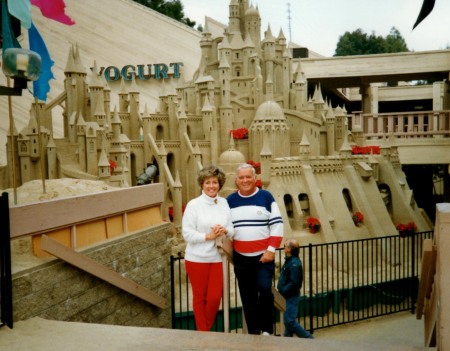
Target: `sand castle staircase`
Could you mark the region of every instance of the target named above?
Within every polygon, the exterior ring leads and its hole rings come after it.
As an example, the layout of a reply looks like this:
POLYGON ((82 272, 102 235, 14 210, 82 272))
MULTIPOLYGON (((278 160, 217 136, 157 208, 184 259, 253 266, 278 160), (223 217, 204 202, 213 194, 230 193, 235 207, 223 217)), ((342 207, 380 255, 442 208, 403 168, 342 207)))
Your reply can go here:
POLYGON ((62 139, 54 139, 57 149, 57 158, 61 174, 60 178, 72 178, 94 180, 98 180, 98 176, 93 175, 85 172, 81 170, 78 161, 78 144, 71 144, 68 140, 62 139))

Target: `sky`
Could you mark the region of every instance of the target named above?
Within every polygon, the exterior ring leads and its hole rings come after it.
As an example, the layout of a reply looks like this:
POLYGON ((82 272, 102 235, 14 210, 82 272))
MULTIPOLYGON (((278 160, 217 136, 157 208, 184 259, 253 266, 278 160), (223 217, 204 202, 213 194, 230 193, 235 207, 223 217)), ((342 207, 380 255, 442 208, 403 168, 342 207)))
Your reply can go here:
MULTIPOLYGON (((397 28, 404 39, 410 51, 421 51, 445 49, 450 46, 450 26, 448 19, 450 12, 450 0, 436 0, 434 8, 428 17, 412 30, 421 8, 423 0, 287 0, 250 0, 251 5, 258 6, 262 24, 262 34, 267 29, 269 24, 273 35, 277 37, 281 28, 287 40, 305 47, 324 56, 333 56, 340 37, 346 32, 352 32, 359 29, 368 34, 374 33, 383 37, 389 34, 392 27, 397 28)), ((220 22, 228 25, 228 17, 230 0, 181 0, 184 7, 185 16, 203 25, 205 16, 211 17, 220 22)))

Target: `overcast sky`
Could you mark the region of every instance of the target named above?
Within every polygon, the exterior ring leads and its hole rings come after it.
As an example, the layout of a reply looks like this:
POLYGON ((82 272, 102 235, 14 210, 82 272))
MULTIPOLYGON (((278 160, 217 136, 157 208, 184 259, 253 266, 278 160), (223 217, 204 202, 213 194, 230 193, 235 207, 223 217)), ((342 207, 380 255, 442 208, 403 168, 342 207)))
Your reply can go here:
MULTIPOLYGON (((333 56, 339 37, 347 31, 352 32, 359 28, 368 34, 374 33, 384 37, 389 34, 391 28, 396 27, 406 42, 409 49, 413 51, 438 50, 450 47, 450 0, 437 0, 432 12, 419 26, 412 30, 414 24, 420 11, 423 0, 292 0, 288 1, 278 0, 251 0, 252 5, 258 6, 262 22, 262 33, 266 30, 269 23, 273 34, 277 36, 282 28, 287 39, 325 56, 333 56), (288 2, 290 6, 290 22, 288 18, 288 2)), ((204 17, 209 16, 222 23, 228 24, 229 4, 231 0, 181 0, 184 6, 185 16, 199 23, 204 24, 204 17)))

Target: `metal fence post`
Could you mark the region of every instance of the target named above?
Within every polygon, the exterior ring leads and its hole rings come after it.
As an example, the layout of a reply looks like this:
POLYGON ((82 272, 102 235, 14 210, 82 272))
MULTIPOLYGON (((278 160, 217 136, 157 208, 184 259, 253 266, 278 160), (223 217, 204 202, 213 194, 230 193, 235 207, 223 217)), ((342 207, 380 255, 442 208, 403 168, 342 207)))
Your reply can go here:
POLYGON ((11 262, 10 237, 9 203, 8 198, 8 193, 4 192, 0 198, 0 300, 1 304, 0 313, 0 327, 6 324, 8 327, 13 328, 13 318, 12 295, 12 285, 11 262))
POLYGON ((309 249, 309 266, 308 268, 310 280, 309 278, 310 285, 309 283, 309 310, 310 322, 310 326, 309 330, 312 335, 314 327, 313 324, 314 319, 313 316, 313 278, 312 280, 313 274, 313 269, 312 248, 312 244, 310 243, 308 247, 309 249))
POLYGON ((174 264, 174 258, 171 254, 170 258, 170 262, 171 280, 171 309, 172 329, 176 329, 176 323, 175 304, 175 281, 174 277, 175 273, 174 264))
POLYGON ((415 280, 415 267, 416 263, 415 254, 415 238, 416 234, 414 232, 411 237, 411 276, 410 283, 411 309, 411 313, 414 314, 415 312, 415 298, 414 294, 415 290, 414 284, 415 280))

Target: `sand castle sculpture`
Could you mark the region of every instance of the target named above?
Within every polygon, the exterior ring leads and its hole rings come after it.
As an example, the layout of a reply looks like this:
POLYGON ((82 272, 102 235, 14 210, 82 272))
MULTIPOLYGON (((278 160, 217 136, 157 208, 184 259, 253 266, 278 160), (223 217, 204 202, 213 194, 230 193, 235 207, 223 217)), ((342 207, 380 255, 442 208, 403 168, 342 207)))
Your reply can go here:
POLYGON ((111 91, 105 79, 97 74, 97 66, 90 72, 84 65, 77 45, 70 48, 65 69, 65 89, 52 101, 31 105, 28 127, 7 138, 8 178, 4 187, 11 186, 14 175, 18 185, 40 178, 42 168, 47 179, 68 178, 100 180, 117 187, 135 186, 152 180, 163 183, 165 188, 164 216, 168 219, 170 213, 176 226, 180 227, 183 205, 200 192, 195 178, 198 170, 211 163, 221 166, 227 174, 227 181, 221 194, 225 196, 235 190, 234 173, 237 165, 243 162, 252 162, 259 168, 261 185, 273 193, 281 209, 286 225, 286 236, 297 235, 306 243, 329 242, 397 234, 395 224, 401 222, 415 222, 419 230, 430 230, 432 225, 416 203, 401 169, 395 143, 381 148, 379 154, 353 155, 352 145, 368 145, 358 130, 349 131, 345 106, 332 106, 319 85, 313 87, 313 94, 308 94, 308 79, 302 70, 301 59, 293 59, 282 31, 275 38, 270 27, 262 34, 259 11, 247 1, 231 1, 229 5, 229 23, 222 36, 213 36, 206 23, 200 42, 201 54, 199 66, 191 80, 180 80, 177 87, 161 91, 157 109, 151 113, 140 100, 140 93, 133 79, 128 88, 122 80, 117 106, 111 106, 111 91), (52 138, 53 120, 55 113, 63 120, 64 138, 52 138), (321 230, 314 234, 308 232, 307 217, 318 218, 321 230), (363 213, 364 221, 355 224, 352 217, 355 212, 363 213), (16 168, 13 173, 13 157, 16 168))

